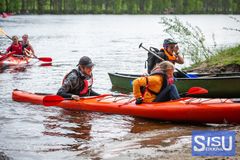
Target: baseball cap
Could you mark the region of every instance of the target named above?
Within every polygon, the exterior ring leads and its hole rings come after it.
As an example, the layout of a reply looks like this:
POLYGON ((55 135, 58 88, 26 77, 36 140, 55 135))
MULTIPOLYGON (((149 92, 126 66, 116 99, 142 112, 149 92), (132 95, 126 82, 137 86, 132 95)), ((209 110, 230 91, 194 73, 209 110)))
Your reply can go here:
POLYGON ((82 65, 82 66, 91 67, 95 65, 93 64, 91 59, 89 57, 85 56, 81 57, 77 66, 82 65))

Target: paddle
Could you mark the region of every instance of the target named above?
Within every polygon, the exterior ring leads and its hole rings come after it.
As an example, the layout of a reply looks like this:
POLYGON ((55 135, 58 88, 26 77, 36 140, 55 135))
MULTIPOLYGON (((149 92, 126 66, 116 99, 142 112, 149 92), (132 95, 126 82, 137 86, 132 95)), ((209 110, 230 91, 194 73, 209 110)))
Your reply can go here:
MULTIPOLYGON (((40 57, 34 56, 36 57, 32 57, 30 58, 35 58, 41 61, 46 62, 52 62, 52 58, 50 57, 40 57)), ((1 33, 7 37, 11 40, 12 40, 12 38, 6 34, 6 33, 1 27, 0 29, 0 33, 1 33)), ((29 53, 31 52, 25 48, 24 51, 28 52, 29 53)))
MULTIPOLYGON (((156 57, 160 59, 161 61, 165 61, 165 60, 155 53, 149 50, 143 46, 142 47, 142 43, 140 43, 139 48, 142 48, 152 54, 156 57)), ((187 78, 192 78, 186 74, 182 71, 176 68, 175 68, 181 75, 187 78)))
POLYGON ((44 62, 52 62, 52 58, 48 57, 38 57, 40 58, 36 57, 32 57, 23 55, 13 55, 16 57, 25 57, 37 59, 44 62))
MULTIPOLYGON (((64 98, 60 96, 56 95, 46 95, 48 96, 44 96, 43 101, 43 105, 46 106, 54 106, 65 100, 75 100, 71 98, 64 98)), ((118 95, 110 94, 101 94, 103 95, 96 96, 84 97, 80 97, 80 100, 87 99, 91 99, 100 98, 108 96, 127 96, 123 94, 118 95)))
POLYGON ((12 38, 5 33, 7 32, 3 32, 5 31, 1 28, 0 29, 0 33, 1 33, 7 37, 12 40, 12 38))
POLYGON ((0 56, 0 61, 2 61, 13 55, 15 52, 15 51, 11 52, 10 52, 6 54, 1 57, 0 56))
POLYGON ((206 94, 208 93, 208 90, 204 88, 200 87, 192 87, 185 93, 180 94, 181 98, 182 97, 193 95, 197 95, 206 94))
POLYGON ((52 62, 52 58, 48 57, 33 57, 41 61, 46 62, 52 62))
POLYGON ((33 54, 32 53, 32 52, 25 48, 24 47, 24 51, 28 53, 26 54, 28 57, 37 59, 44 62, 52 62, 52 58, 48 57, 38 57, 33 54), (33 55, 33 57, 29 56, 32 55, 33 55))

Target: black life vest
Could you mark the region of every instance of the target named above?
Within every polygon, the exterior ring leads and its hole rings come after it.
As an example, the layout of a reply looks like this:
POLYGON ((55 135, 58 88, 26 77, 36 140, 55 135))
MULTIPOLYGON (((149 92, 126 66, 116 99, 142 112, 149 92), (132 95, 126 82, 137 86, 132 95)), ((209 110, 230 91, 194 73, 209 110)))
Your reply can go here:
MULTIPOLYGON (((156 63, 156 59, 159 59, 155 57, 152 53, 148 52, 148 59, 146 60, 147 64, 147 68, 148 74, 150 74, 152 69, 153 69, 156 63)), ((157 48, 151 47, 149 49, 150 51, 156 53, 154 54, 158 54, 159 50, 157 48)), ((160 63, 160 60, 159 61, 160 63)))
POLYGON ((30 45, 26 44, 23 44, 22 42, 22 47, 23 51, 25 47, 26 48, 30 45))

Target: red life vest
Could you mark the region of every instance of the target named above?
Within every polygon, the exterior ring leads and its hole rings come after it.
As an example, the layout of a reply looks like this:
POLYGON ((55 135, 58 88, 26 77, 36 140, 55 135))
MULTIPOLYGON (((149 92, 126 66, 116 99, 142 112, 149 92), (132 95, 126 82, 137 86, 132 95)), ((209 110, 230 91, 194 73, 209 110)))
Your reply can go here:
POLYGON ((12 44, 7 50, 7 52, 11 51, 11 52, 15 51, 16 53, 14 54, 22 55, 23 54, 22 50, 22 46, 19 42, 18 44, 12 44))
POLYGON ((84 80, 84 86, 83 90, 80 91, 79 95, 86 95, 92 87, 93 82, 93 78, 92 77, 88 80, 84 80))

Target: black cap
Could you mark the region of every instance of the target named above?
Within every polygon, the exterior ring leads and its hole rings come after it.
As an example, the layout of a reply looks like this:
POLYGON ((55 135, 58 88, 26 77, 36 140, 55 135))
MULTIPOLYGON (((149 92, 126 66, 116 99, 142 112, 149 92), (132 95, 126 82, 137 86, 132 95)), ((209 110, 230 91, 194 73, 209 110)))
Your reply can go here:
POLYGON ((95 65, 93 64, 91 59, 89 57, 85 56, 81 57, 77 66, 82 65, 82 66, 91 67, 95 65))
POLYGON ((170 38, 166 39, 165 38, 163 45, 173 44, 177 44, 178 43, 174 40, 170 38))

